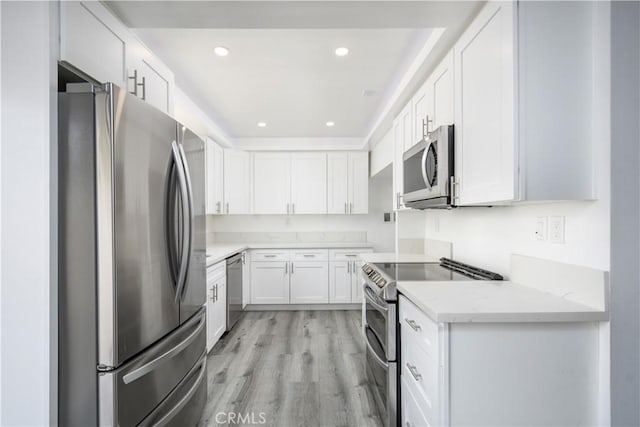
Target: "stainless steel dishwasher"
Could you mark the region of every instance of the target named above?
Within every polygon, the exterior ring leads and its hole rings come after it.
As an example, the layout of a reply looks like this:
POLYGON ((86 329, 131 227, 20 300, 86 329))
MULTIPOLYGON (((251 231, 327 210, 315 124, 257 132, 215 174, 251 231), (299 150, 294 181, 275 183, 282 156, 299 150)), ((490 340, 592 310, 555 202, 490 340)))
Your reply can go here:
POLYGON ((227 314, 226 331, 230 331, 238 320, 243 310, 242 302, 243 272, 243 258, 242 254, 238 254, 226 259, 227 293, 227 314))

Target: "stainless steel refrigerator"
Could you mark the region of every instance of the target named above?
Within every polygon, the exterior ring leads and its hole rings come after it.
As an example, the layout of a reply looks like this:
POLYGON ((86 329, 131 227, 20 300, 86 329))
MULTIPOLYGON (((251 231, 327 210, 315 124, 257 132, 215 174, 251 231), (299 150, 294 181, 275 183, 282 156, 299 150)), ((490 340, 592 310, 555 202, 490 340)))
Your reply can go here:
POLYGON ((167 115, 112 84, 103 85, 69 84, 66 92, 59 94, 58 206, 59 214, 59 426, 195 425, 200 418, 206 398, 205 268, 205 168, 204 143, 194 134, 167 115))

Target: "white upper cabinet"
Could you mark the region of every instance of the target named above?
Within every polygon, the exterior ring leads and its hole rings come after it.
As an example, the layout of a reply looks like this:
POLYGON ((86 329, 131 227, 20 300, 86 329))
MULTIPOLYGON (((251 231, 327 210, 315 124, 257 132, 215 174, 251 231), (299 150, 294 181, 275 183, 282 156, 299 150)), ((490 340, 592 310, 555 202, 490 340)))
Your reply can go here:
POLYGON ((348 214, 348 166, 349 164, 348 153, 328 153, 328 214, 348 214))
POLYGON ((427 111, 428 117, 427 123, 430 120, 428 131, 430 132, 440 126, 454 124, 454 55, 451 51, 436 68, 428 80, 430 91, 433 97, 433 105, 432 109, 427 111))
POLYGON ((174 74, 137 39, 135 35, 108 10, 100 2, 92 1, 81 2, 77 1, 62 1, 60 5, 60 60, 68 64, 97 81, 102 83, 111 82, 144 100, 167 114, 173 114, 173 98, 174 74))
POLYGON ((468 205, 509 201, 515 198, 514 69, 514 23, 513 4, 509 2, 489 2, 455 44, 456 103, 455 125, 457 204, 468 205))
POLYGON ((291 174, 290 170, 291 156, 289 153, 253 153, 253 213, 258 214, 287 214, 291 212, 291 174))
POLYGON ((595 198, 592 160, 596 123, 600 120, 593 93, 603 79, 598 64, 607 62, 606 55, 599 47, 600 21, 594 18, 598 12, 597 2, 497 2, 489 1, 454 46, 455 162, 455 197, 457 205, 488 205, 515 201, 556 200, 586 200, 595 198))
POLYGON ((358 152, 340 153, 328 153, 328 213, 333 214, 364 214, 368 213, 368 152, 358 152))
POLYGON ((205 142, 206 162, 206 214, 223 214, 223 193, 224 173, 223 169, 224 159, 224 152, 222 148, 208 137, 205 142))
POLYGON ((393 173, 393 185, 395 198, 393 206, 395 210, 405 208, 402 200, 404 176, 403 175, 403 158, 404 152, 412 146, 413 136, 413 127, 412 123, 413 111, 413 103, 410 101, 393 121, 394 154, 393 173))
POLYGON ((251 170, 250 165, 250 157, 249 153, 243 151, 230 149, 224 149, 224 213, 229 214, 246 214, 250 213, 250 174, 251 170))
POLYGON ((99 2, 91 1, 84 2, 72 1, 61 1, 60 6, 60 60, 66 62, 99 82, 112 82, 122 87, 126 87, 126 50, 130 37, 128 29, 121 23, 99 2))
POLYGON ((368 152, 357 152, 355 153, 349 153, 349 171, 348 188, 349 214, 368 214, 368 180, 369 176, 368 163, 368 152))
POLYGON ((326 153, 287 153, 259 152, 253 154, 253 213, 258 214, 327 214, 327 168, 326 153))
POLYGON ((174 77, 173 73, 156 57, 138 41, 134 39, 127 46, 127 71, 128 77, 127 85, 129 93, 132 93, 160 110, 169 114, 173 114, 173 99, 174 77))
POLYGON ((291 170, 291 195, 292 213, 297 214, 327 214, 327 153, 292 153, 291 170))

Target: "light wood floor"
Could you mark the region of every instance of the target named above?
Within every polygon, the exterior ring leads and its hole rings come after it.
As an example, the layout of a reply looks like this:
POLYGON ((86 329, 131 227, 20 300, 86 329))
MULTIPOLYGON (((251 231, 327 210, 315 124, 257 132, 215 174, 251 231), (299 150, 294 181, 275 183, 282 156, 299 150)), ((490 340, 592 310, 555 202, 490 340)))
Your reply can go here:
POLYGON ((246 312, 233 329, 219 341, 208 355, 208 399, 201 422, 201 426, 227 425, 252 425, 261 424, 271 426, 380 426, 381 422, 367 385, 364 360, 365 345, 360 330, 360 311, 267 311, 261 312, 246 312), (229 413, 250 417, 238 422, 238 417, 228 424, 229 413))

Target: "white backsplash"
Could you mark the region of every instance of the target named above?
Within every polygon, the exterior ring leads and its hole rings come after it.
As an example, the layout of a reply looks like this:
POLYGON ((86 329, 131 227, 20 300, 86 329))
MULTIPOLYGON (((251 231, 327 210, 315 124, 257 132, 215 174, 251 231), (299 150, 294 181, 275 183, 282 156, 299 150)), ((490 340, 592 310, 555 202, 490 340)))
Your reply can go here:
POLYGON ((208 234, 208 242, 223 243, 302 243, 310 242, 321 243, 327 242, 336 243, 346 242, 353 243, 360 243, 367 242, 367 231, 344 231, 336 232, 314 231, 294 231, 290 232, 286 231, 278 232, 224 232, 216 231, 208 234))

